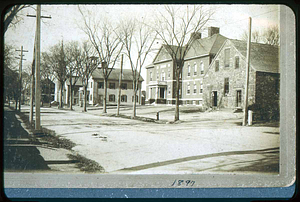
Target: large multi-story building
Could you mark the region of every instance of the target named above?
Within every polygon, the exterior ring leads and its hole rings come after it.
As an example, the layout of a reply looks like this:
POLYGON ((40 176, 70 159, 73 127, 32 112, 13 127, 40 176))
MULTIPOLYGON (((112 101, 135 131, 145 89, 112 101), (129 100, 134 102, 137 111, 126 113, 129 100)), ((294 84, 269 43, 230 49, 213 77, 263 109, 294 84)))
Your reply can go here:
MULTIPOLYGON (((209 107, 242 108, 245 94, 245 87, 246 55, 247 43, 239 40, 228 39, 219 34, 219 28, 213 27, 208 27, 208 37, 201 38, 201 34, 194 34, 190 37, 197 37, 186 55, 181 77, 180 80, 180 104, 192 104, 202 106, 206 108, 209 107)), ((279 71, 278 50, 278 46, 256 43, 251 43, 250 57, 251 64, 249 78, 249 105, 256 104, 262 111, 273 105, 272 111, 279 109, 279 82, 280 76, 279 71)), ((175 104, 175 86, 176 82, 172 60, 163 45, 158 52, 152 64, 147 66, 146 93, 148 103, 164 104, 162 103, 175 104)))
MULTIPOLYGON (((204 96, 205 106, 210 107, 210 106, 220 108, 242 108, 244 104, 246 77, 246 61, 247 43, 243 41, 227 39, 222 46, 215 57, 204 76, 204 96)), ((264 110, 271 110, 274 116, 279 114, 279 88, 280 84, 279 61, 279 50, 278 46, 256 43, 251 43, 250 56, 249 81, 248 94, 248 103, 250 106, 254 104, 261 110, 257 110, 256 116, 265 116, 264 110)), ((263 117, 259 119, 264 119, 263 117)))
MULTIPOLYGON (((203 99, 203 76, 211 62, 222 45, 227 38, 219 34, 219 28, 215 27, 208 27, 208 36, 204 38, 201 38, 201 33, 194 33, 190 36, 196 38, 187 53, 182 73, 180 80, 181 80, 180 99, 182 104, 191 104, 202 105, 203 99)), ((175 104, 175 98, 176 82, 172 59, 165 49, 165 46, 162 46, 154 59, 152 64, 146 67, 147 71, 146 89, 147 93, 146 101, 149 103, 164 104, 175 104)))

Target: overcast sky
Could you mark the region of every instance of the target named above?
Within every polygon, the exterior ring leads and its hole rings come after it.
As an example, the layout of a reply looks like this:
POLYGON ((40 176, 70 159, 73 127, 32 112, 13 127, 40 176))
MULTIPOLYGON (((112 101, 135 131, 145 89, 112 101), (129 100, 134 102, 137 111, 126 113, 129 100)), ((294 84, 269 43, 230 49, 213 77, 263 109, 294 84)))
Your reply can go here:
MULTIPOLYGON (((234 39, 239 39, 241 35, 248 27, 248 18, 252 16, 252 30, 261 30, 273 25, 279 25, 279 5, 273 5, 210 5, 215 11, 213 20, 209 22, 208 26, 220 27, 220 34, 226 37, 234 39)), ((87 39, 87 37, 78 26, 80 26, 82 22, 81 14, 80 14, 76 5, 42 5, 42 15, 47 16, 51 16, 51 19, 42 19, 41 36, 41 51, 47 51, 52 46, 62 40, 66 41, 75 40, 81 41, 87 39)), ((23 20, 14 27, 10 27, 5 34, 5 43, 13 45, 17 48, 24 46, 24 49, 28 50, 29 52, 25 54, 26 61, 24 61, 24 67, 31 65, 33 55, 34 37, 36 25, 36 19, 31 17, 26 17, 27 14, 35 14, 35 10, 30 8, 22 10, 23 20)), ((108 19, 118 21, 121 19, 134 15, 138 17, 146 15, 149 17, 153 16, 156 11, 164 9, 162 5, 88 5, 90 6, 80 5, 92 11, 94 15, 103 14, 110 17, 108 19)), ((153 55, 147 59, 147 65, 153 61, 153 55)), ((145 68, 142 72, 142 75, 145 79, 145 68)), ((202 37, 206 36, 205 29, 202 37)), ((125 65, 125 69, 130 67, 125 65)), ((145 83, 142 87, 145 88, 145 83)))

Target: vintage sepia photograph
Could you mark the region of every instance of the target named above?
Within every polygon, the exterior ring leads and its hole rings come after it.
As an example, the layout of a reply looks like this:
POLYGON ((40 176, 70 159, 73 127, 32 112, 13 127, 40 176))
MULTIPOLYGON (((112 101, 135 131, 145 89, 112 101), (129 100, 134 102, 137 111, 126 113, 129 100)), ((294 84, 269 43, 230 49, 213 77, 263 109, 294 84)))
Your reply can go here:
POLYGON ((288 7, 280 5, 173 4, 169 5, 92 4, 28 5, 9 6, 4 17, 3 117, 4 167, 4 188, 55 188, 104 188, 135 187, 182 188, 207 187, 280 187, 292 185, 295 179, 295 123, 291 122, 287 129, 287 117, 293 114, 286 111, 287 102, 293 105, 296 89, 288 87, 288 80, 293 78, 284 63, 282 56, 294 57, 295 44, 287 46, 285 37, 292 37, 294 33, 282 28, 282 19, 286 19, 288 7))

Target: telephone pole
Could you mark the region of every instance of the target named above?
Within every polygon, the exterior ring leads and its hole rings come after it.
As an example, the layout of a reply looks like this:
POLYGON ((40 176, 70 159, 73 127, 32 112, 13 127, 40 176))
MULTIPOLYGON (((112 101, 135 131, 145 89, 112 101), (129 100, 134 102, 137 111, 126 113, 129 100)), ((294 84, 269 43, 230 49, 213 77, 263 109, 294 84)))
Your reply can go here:
POLYGON ((246 65, 246 78, 245 91, 244 108, 243 126, 246 126, 247 119, 248 113, 248 95, 249 77, 250 62, 250 58, 251 40, 251 31, 252 19, 253 18, 249 17, 249 30, 248 37, 247 48, 246 65))
POLYGON ((40 104, 41 98, 40 79, 40 52, 41 32, 41 19, 42 17, 47 18, 52 18, 50 17, 41 16, 41 6, 39 3, 37 6, 36 16, 32 15, 26 15, 29 17, 36 17, 36 31, 35 50, 35 59, 34 57, 35 63, 35 127, 36 133, 40 132, 41 128, 40 119, 40 104))
POLYGON ((19 70, 19 110, 21 113, 21 105, 22 89, 22 61, 27 59, 23 59, 23 52, 28 52, 28 50, 24 50, 23 47, 24 46, 21 46, 21 50, 15 50, 18 51, 22 52, 20 54, 20 58, 16 57, 19 59, 20 59, 19 70))

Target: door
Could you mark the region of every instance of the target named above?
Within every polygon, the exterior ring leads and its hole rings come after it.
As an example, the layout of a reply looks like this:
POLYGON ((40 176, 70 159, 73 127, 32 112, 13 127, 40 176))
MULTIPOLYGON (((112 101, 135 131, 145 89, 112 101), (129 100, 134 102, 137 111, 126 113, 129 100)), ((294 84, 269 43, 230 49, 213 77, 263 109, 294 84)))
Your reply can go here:
POLYGON ((236 93, 236 107, 241 107, 241 101, 242 95, 241 90, 237 90, 236 93))
POLYGON ((165 88, 160 88, 160 98, 164 99, 165 97, 165 88))
POLYGON ((217 91, 213 91, 212 96, 213 94, 212 102, 213 100, 213 106, 216 107, 217 105, 218 98, 217 97, 217 91))

